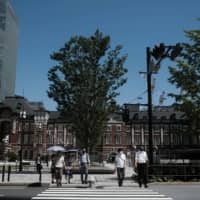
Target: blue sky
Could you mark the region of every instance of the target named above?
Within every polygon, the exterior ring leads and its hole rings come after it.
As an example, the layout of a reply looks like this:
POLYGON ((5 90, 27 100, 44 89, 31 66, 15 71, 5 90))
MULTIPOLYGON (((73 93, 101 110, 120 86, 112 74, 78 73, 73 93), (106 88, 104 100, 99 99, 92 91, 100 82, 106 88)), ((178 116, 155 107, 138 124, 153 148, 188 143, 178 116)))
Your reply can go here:
MULTIPOLYGON (((147 93, 145 92, 147 87, 146 80, 139 75, 139 71, 146 71, 146 46, 151 48, 163 41, 167 45, 173 45, 179 42, 185 42, 187 39, 184 34, 184 30, 199 29, 199 23, 196 19, 200 17, 200 0, 166 0, 168 1, 157 0, 69 0, 10 0, 19 20, 19 44, 17 62, 16 87, 16 94, 23 95, 31 101, 43 101, 47 109, 52 110, 56 110, 56 103, 47 97, 47 93, 49 82, 47 78, 48 70, 52 67, 53 63, 50 59, 50 54, 60 48, 73 36, 78 35, 89 36, 93 34, 97 28, 106 35, 110 35, 112 48, 119 44, 123 45, 123 54, 128 54, 128 58, 125 64, 128 70, 126 76, 128 79, 127 83, 119 89, 120 95, 116 100, 121 105, 124 103, 147 103, 147 93), (138 97, 143 98, 138 101, 138 97)), ((153 94, 153 102, 156 106, 163 90, 167 93, 175 91, 175 87, 169 84, 167 80, 169 76, 167 65, 174 64, 166 60, 161 63, 161 68, 158 74, 154 76, 155 80, 155 90, 153 94)), ((167 98, 164 103, 167 105, 173 103, 172 99, 167 98)))

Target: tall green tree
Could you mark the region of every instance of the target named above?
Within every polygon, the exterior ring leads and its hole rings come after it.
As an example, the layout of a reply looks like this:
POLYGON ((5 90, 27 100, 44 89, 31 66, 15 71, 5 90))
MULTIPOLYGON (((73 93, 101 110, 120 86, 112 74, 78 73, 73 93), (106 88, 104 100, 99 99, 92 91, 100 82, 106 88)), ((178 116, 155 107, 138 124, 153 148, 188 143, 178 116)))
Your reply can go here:
POLYGON ((127 56, 125 55, 121 55, 122 46, 116 46, 112 51, 110 48, 110 36, 105 36, 98 30, 97 30, 91 37, 78 36, 72 37, 58 52, 54 52, 51 57, 57 64, 50 69, 48 73, 48 77, 50 84, 48 91, 48 96, 57 102, 58 108, 72 126, 73 130, 76 135, 78 145, 81 147, 85 146, 91 150, 97 145, 102 135, 107 118, 113 108, 112 102, 118 94, 118 88, 126 82, 126 78, 124 76, 127 70, 124 66, 127 56))
POLYGON ((184 47, 182 52, 181 57, 177 62, 176 67, 169 67, 169 71, 171 75, 169 79, 170 83, 174 84, 179 90, 178 94, 173 93, 169 94, 171 97, 175 98, 177 109, 184 112, 189 124, 187 132, 192 133, 200 134, 200 30, 190 30, 185 32, 186 36, 190 41, 182 46, 184 47))

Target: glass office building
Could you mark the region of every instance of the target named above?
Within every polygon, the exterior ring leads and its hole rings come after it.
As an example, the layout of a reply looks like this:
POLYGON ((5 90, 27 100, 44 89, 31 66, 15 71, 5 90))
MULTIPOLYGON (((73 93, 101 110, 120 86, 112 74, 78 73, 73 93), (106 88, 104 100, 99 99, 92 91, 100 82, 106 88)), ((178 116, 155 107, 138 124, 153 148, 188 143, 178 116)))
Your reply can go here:
POLYGON ((15 93, 16 70, 16 59, 17 55, 18 37, 18 21, 14 11, 9 1, 7 0, 0 0, 0 103, 5 97, 6 96, 13 96, 15 93))

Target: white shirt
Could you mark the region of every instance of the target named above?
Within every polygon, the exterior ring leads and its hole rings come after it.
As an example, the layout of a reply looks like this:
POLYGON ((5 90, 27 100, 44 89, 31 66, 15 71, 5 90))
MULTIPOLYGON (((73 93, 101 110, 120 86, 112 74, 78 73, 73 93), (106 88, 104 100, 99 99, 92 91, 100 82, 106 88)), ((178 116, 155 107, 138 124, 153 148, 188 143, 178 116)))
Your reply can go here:
POLYGON ((136 154, 135 159, 137 163, 146 163, 148 161, 148 157, 146 151, 137 151, 136 154))
POLYGON ((63 168, 65 165, 64 156, 61 156, 56 162, 55 167, 58 168, 63 168))
POLYGON ((88 163, 89 164, 90 163, 89 154, 87 153, 83 153, 85 154, 81 155, 80 162, 83 163, 88 163))
POLYGON ((120 153, 116 155, 115 161, 117 169, 118 168, 124 168, 125 167, 126 157, 124 153, 122 152, 120 152, 120 153))

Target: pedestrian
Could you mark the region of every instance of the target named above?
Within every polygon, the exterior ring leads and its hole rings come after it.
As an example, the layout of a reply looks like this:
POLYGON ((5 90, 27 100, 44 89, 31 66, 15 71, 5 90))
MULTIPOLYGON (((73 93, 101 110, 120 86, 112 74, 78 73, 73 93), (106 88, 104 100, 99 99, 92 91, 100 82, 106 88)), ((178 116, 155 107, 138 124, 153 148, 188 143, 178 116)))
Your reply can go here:
POLYGON ((128 149, 126 154, 128 167, 132 167, 132 160, 131 153, 130 149, 128 149))
POLYGON ((47 168, 49 164, 49 157, 48 153, 45 157, 46 164, 47 168))
POLYGON ((40 154, 37 154, 37 156, 35 160, 36 165, 36 169, 38 173, 41 173, 42 166, 42 162, 40 154))
POLYGON ((70 184, 71 183, 71 179, 73 178, 72 166, 71 163, 68 162, 65 168, 65 178, 68 184, 69 183, 70 184))
POLYGON ((57 155, 53 154, 51 156, 51 183, 54 184, 56 178, 55 177, 56 172, 55 168, 56 162, 56 156, 57 155))
POLYGON ((138 181, 139 187, 143 187, 142 186, 143 183, 145 188, 147 188, 148 187, 147 182, 147 169, 148 157, 146 151, 142 148, 144 147, 138 147, 135 157, 135 168, 137 169, 138 177, 138 181))
POLYGON ((88 167, 90 163, 90 161, 89 154, 87 153, 85 148, 83 148, 81 153, 80 156, 80 168, 81 180, 82 184, 87 184, 88 174, 88 167))
POLYGON ((62 185, 62 179, 63 171, 65 168, 65 162, 64 157, 62 153, 63 152, 57 152, 56 158, 55 169, 55 174, 57 187, 61 187, 62 185))
POLYGON ((118 152, 115 158, 115 163, 117 174, 119 188, 120 187, 123 185, 123 181, 125 176, 126 158, 125 154, 123 153, 123 149, 119 148, 118 151, 118 152))
POLYGON ((72 164, 72 157, 71 159, 70 153, 69 153, 65 155, 65 166, 66 164, 65 169, 65 178, 68 184, 69 183, 70 185, 71 181, 72 177, 73 179, 72 164))

